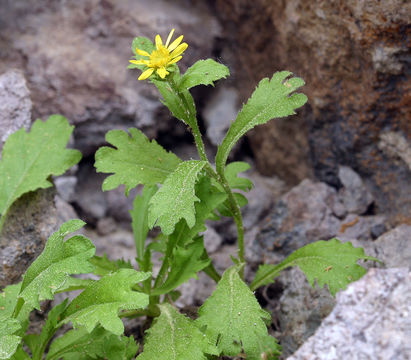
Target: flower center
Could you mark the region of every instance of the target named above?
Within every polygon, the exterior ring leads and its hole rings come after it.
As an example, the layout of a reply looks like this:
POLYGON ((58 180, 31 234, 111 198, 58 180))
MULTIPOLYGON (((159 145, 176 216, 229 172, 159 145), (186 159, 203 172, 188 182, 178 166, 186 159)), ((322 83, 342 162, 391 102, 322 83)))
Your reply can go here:
POLYGON ((150 56, 150 62, 153 67, 158 68, 165 67, 168 63, 170 59, 169 55, 169 51, 166 47, 162 46, 158 49, 153 51, 150 56))

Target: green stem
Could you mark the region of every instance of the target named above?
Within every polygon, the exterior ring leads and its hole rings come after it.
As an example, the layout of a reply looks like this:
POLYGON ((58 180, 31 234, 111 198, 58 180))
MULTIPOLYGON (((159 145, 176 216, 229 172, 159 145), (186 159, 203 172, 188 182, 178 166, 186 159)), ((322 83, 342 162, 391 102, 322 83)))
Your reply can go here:
POLYGON ((210 262, 210 263, 207 267, 203 269, 203 272, 207 275, 217 283, 220 281, 221 277, 220 275, 215 268, 212 262, 210 262))
POLYGON ((179 91, 177 86, 172 78, 168 78, 168 81, 173 90, 177 93, 187 112, 191 120, 189 126, 192 132, 197 149, 199 155, 201 160, 209 162, 205 151, 205 147, 203 142, 196 115, 191 112, 190 107, 183 93, 179 91))
MULTIPOLYGON (((210 166, 206 168, 207 172, 212 176, 220 183, 227 195, 235 223, 236 223, 238 240, 238 256, 241 263, 245 263, 244 237, 244 228, 242 218, 241 210, 227 181, 224 174, 224 167, 217 168, 217 173, 210 166)), ((240 271, 241 278, 245 277, 244 276, 244 267, 240 271)))

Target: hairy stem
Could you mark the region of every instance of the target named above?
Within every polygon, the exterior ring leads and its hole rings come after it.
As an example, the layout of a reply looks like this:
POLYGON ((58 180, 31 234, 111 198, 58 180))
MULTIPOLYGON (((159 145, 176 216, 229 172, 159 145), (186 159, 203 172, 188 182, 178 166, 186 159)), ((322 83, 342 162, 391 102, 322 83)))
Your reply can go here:
MULTIPOLYGON (((220 183, 227 195, 230 206, 237 229, 238 243, 238 256, 241 263, 245 263, 244 237, 244 228, 243 224, 241 211, 239 206, 229 185, 224 175, 224 167, 221 171, 221 167, 217 174, 211 166, 211 165, 207 164, 205 168, 208 174, 218 181, 220 183)), ((241 278, 245 277, 244 276, 244 270, 243 267, 240 271, 241 278)))

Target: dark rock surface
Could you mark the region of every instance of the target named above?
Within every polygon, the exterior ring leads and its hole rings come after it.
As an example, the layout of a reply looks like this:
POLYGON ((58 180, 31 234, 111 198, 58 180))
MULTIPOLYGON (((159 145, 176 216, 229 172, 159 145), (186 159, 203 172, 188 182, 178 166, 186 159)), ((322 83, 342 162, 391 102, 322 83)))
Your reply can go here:
POLYGON ((28 193, 19 198, 11 207, 6 217, 3 229, 0 235, 0 288, 19 281, 21 276, 29 266, 42 251, 49 236, 61 225, 54 202, 55 188, 47 188, 28 193))
POLYGON ((307 84, 303 90, 308 96, 310 102, 301 110, 302 116, 277 120, 255 130, 250 138, 259 170, 265 174, 277 174, 294 184, 311 175, 311 169, 319 179, 338 188, 342 185, 338 175, 338 165, 346 165, 355 170, 363 179, 367 187, 374 196, 378 212, 386 214, 393 223, 411 222, 411 204, 411 169, 397 150, 393 154, 383 150, 393 146, 386 141, 389 133, 402 140, 402 146, 409 155, 411 146, 410 58, 411 54, 410 40, 411 4, 400 0, 375 1, 371 0, 351 0, 342 2, 293 0, 289 1, 248 0, 219 0, 216 5, 217 13, 221 18, 225 36, 230 43, 231 57, 237 64, 235 74, 242 101, 248 97, 262 77, 271 76, 274 71, 287 69, 304 78, 307 84))

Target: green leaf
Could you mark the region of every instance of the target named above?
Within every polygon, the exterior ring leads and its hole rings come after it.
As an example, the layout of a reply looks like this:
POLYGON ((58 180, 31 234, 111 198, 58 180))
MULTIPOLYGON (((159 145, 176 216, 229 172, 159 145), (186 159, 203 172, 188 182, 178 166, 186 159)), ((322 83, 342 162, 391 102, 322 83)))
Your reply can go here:
POLYGON ((142 360, 206 360, 207 358, 205 354, 218 355, 218 351, 216 347, 212 345, 208 339, 195 325, 192 320, 181 314, 170 305, 164 304, 159 306, 161 313, 147 333, 144 346, 144 351, 137 359, 142 360))
POLYGON ((148 295, 131 290, 134 285, 150 277, 150 273, 137 272, 131 269, 121 269, 115 273, 111 273, 103 277, 84 290, 81 294, 74 299, 63 314, 63 323, 72 322, 75 328, 84 326, 89 333, 99 324, 107 330, 117 335, 121 335, 124 331, 124 327, 122 322, 118 316, 120 310, 142 309, 148 305, 148 295))
MULTIPOLYGON (((9 318, 13 317, 14 310, 16 307, 18 302, 18 298, 20 291, 22 282, 14 285, 10 285, 3 289, 3 291, 0 295, 0 318, 9 318)), ((22 306, 18 314, 17 319, 20 325, 20 329, 13 334, 16 335, 23 336, 28 326, 29 322, 29 317, 30 313, 33 308, 30 304, 22 304, 22 306)))
POLYGON ((10 359, 11 360, 31 360, 31 358, 23 349, 23 347, 21 343, 20 345, 16 351, 10 359))
MULTIPOLYGON (((61 287, 54 293, 61 293, 73 291, 78 290, 82 290, 91 285, 95 280, 90 279, 86 279, 71 277, 69 277, 62 287, 61 287)), ((90 261, 92 264, 92 259, 90 261)))
MULTIPOLYGON (((137 60, 143 59, 147 59, 147 58, 136 53, 136 48, 143 50, 151 54, 155 47, 151 40, 146 37, 140 36, 135 38, 134 37, 132 44, 132 50, 135 56, 133 57, 137 60)), ((148 67, 144 65, 138 65, 130 63, 128 66, 129 69, 132 69, 137 68, 141 70, 143 70, 148 67)))
POLYGON ((211 186, 211 182, 209 178, 205 176, 201 176, 195 186, 195 194, 201 200, 195 203, 195 219, 196 217, 195 225, 190 229, 185 221, 181 221, 175 226, 175 231, 169 236, 176 239, 173 241, 168 241, 181 246, 185 246, 201 232, 206 231, 205 220, 210 219, 219 220, 214 213, 214 211, 217 207, 224 202, 227 197, 226 193, 220 192, 211 186))
POLYGON ((250 165, 246 162, 236 161, 238 162, 233 162, 227 165, 225 169, 225 177, 227 181, 232 189, 237 189, 245 191, 250 191, 253 187, 253 183, 249 179, 242 177, 238 177, 238 173, 246 171, 250 169, 250 165))
POLYGON ((230 75, 229 69, 224 65, 217 62, 211 59, 205 60, 199 60, 188 69, 182 77, 179 85, 179 89, 189 89, 195 86, 202 85, 213 85, 214 87, 214 82, 220 79, 225 78, 230 75))
MULTIPOLYGON (((231 209, 230 204, 228 200, 226 200, 226 201, 218 206, 218 210, 221 215, 223 216, 230 217, 234 216, 231 209)), ((237 203, 240 208, 248 204, 248 201, 246 197, 242 194, 237 192, 233 192, 234 197, 237 203)))
POLYGON ((195 185, 199 173, 207 163, 205 161, 191 160, 180 163, 176 170, 168 176, 163 185, 151 199, 150 202, 148 222, 151 229, 155 224, 161 227, 162 232, 166 235, 170 235, 174 230, 175 226, 180 219, 184 218, 191 229, 195 224, 195 202, 200 200, 195 195, 195 185))
POLYGON ((69 331, 62 336, 53 341, 47 355, 46 360, 58 360, 56 359, 73 360, 105 359, 112 360, 129 360, 133 359, 137 352, 138 346, 132 337, 120 336, 113 334, 100 327, 96 327, 90 334, 83 328, 69 331))
POLYGON ((238 275, 239 267, 235 266, 226 270, 213 293, 205 302, 199 310, 199 318, 196 320, 199 327, 206 327, 206 333, 217 345, 222 354, 228 356, 236 356, 243 352, 247 354, 247 360, 262 360, 262 354, 270 351, 274 353, 278 351, 278 347, 275 340, 269 336, 264 320, 271 321, 271 316, 260 307, 253 293, 238 275))
POLYGON ((81 235, 74 236, 64 242, 65 236, 72 232, 79 230, 85 223, 80 220, 72 220, 63 224, 58 231, 51 235, 46 244, 45 248, 39 257, 33 262, 24 275, 20 293, 20 297, 26 302, 38 309, 40 308, 39 301, 49 299, 53 299, 53 295, 63 287, 71 274, 90 273, 94 267, 88 260, 95 254, 95 248, 89 239, 81 235))
POLYGON ((165 150, 154 140, 150 142, 142 132, 134 128, 129 129, 131 137, 124 131, 120 130, 115 130, 109 131, 106 135, 106 141, 116 148, 102 147, 97 151, 95 156, 96 160, 95 165, 97 172, 112 173, 103 183, 103 191, 111 190, 123 184, 127 196, 131 189, 135 187, 139 184, 152 185, 163 182, 169 174, 173 172, 181 160, 174 154, 165 150))
POLYGON ((137 195, 134 200, 133 205, 133 210, 130 210, 130 214, 132 219, 132 226, 138 259, 143 259, 144 255, 145 245, 146 240, 149 229, 148 224, 148 213, 149 201, 157 191, 157 186, 151 186, 149 187, 144 187, 143 191, 141 196, 137 195))
POLYGON ((95 267, 93 273, 99 276, 104 276, 110 273, 116 272, 120 269, 133 269, 133 267, 130 262, 131 261, 126 261, 122 259, 120 260, 110 260, 105 253, 103 257, 97 256, 91 257, 90 261, 95 267))
POLYGON ((366 269, 356 263, 359 259, 366 260, 379 261, 378 259, 371 257, 365 255, 363 248, 356 248, 349 242, 343 244, 335 238, 328 241, 318 241, 307 245, 295 251, 282 262, 276 266, 272 265, 265 265, 257 272, 256 277, 250 286, 252 290, 269 283, 283 270, 288 267, 297 266, 304 272, 311 286, 313 286, 316 279, 318 284, 321 288, 326 284, 328 285, 330 292, 333 296, 341 289, 345 289, 348 284, 359 279, 366 273, 366 269))
POLYGON ((172 259, 170 265, 170 271, 166 280, 162 285, 151 292, 152 295, 160 295, 173 290, 183 283, 187 281, 192 277, 197 278, 197 273, 209 265, 210 261, 209 259, 201 259, 205 249, 204 248, 203 239, 199 238, 198 240, 188 245, 187 248, 177 247, 174 248, 172 259))
POLYGON ((222 172, 230 152, 233 147, 242 136, 248 131, 258 125, 264 124, 270 120, 276 118, 285 117, 289 115, 295 114, 295 110, 305 104, 307 97, 303 94, 295 94, 289 95, 300 87, 304 85, 304 81, 299 78, 288 78, 292 73, 287 71, 282 71, 274 74, 271 80, 267 78, 262 79, 249 100, 243 107, 236 119, 231 125, 222 143, 218 149, 216 157, 216 162, 217 170, 222 172))
POLYGON ((3 216, 0 221, 4 221, 4 216, 13 202, 22 195, 28 192, 41 188, 47 188, 53 186, 48 178, 52 175, 61 175, 68 169, 77 163, 81 158, 81 154, 78 150, 65 149, 74 127, 69 125, 67 119, 59 115, 54 115, 49 117, 47 121, 36 120, 28 134, 23 128, 10 135, 4 145, 3 150, 2 157, 0 161, 0 212, 3 216))
POLYGON ((20 322, 16 319, 11 318, 1 315, 0 318, 0 359, 10 359, 11 357, 16 351, 21 341, 21 337, 13 334, 21 328, 20 322))
POLYGON ((63 313, 67 306, 68 299, 65 299, 62 303, 56 306, 49 312, 48 317, 41 331, 40 335, 36 334, 29 334, 24 337, 25 342, 28 346, 32 354, 33 358, 41 359, 49 342, 54 335, 59 326, 58 325, 60 318, 61 314, 63 313))
POLYGON ((192 128, 197 128, 196 117, 196 110, 194 101, 191 95, 188 91, 183 89, 180 91, 175 87, 174 83, 179 81, 179 75, 177 72, 170 75, 168 75, 173 77, 170 81, 158 80, 154 78, 150 78, 151 82, 156 86, 163 98, 162 103, 169 109, 173 116, 182 121, 187 125, 188 125, 192 128))

